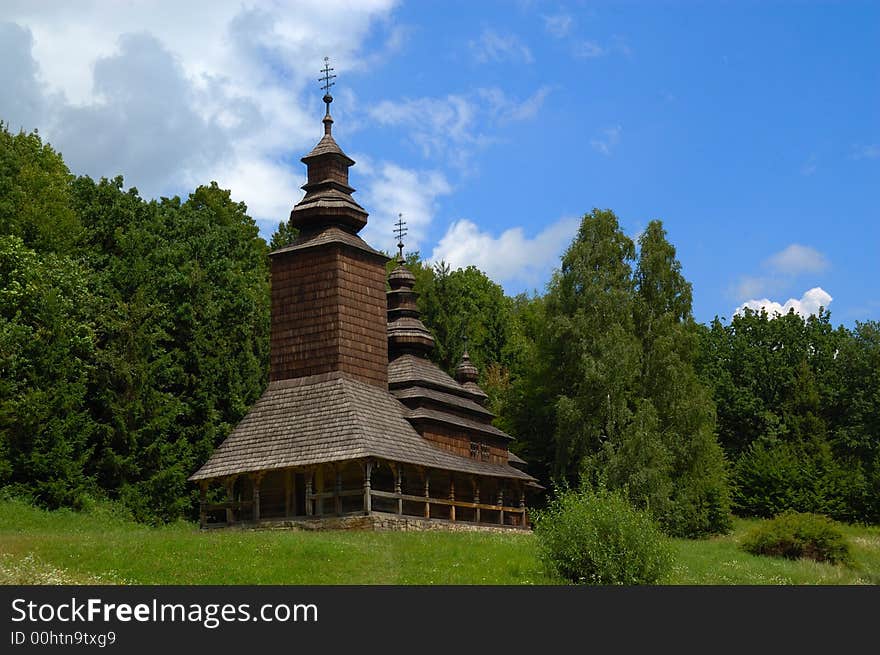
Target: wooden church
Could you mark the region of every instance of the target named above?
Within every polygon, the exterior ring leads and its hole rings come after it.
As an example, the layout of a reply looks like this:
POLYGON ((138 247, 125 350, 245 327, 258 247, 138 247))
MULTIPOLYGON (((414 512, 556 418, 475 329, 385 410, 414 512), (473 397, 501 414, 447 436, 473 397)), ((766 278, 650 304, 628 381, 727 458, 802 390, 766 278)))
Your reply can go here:
POLYGON ((290 225, 300 230, 296 241, 271 253, 271 333, 269 386, 253 407, 191 479, 201 485, 201 527, 240 525, 273 527, 392 529, 528 529, 527 491, 541 489, 523 467, 525 463, 509 451, 510 436, 492 425, 493 414, 484 407, 487 396, 477 384, 478 372, 465 353, 453 379, 428 359, 435 340, 419 318, 413 274, 406 268, 401 249, 394 270, 386 277, 387 257, 357 236, 369 214, 353 199, 348 170, 354 164, 332 137, 330 70, 326 65, 324 136, 303 160, 308 172, 304 198, 291 210, 290 225), (219 496, 224 502, 207 502, 219 496))

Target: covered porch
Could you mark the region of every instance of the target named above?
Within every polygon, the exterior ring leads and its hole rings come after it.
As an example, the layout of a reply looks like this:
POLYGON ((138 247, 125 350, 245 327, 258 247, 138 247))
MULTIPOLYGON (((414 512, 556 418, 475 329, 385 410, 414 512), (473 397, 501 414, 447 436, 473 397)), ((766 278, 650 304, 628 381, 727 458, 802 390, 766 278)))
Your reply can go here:
POLYGON ((276 523, 280 520, 312 522, 323 518, 370 515, 376 513, 416 518, 433 522, 525 530, 530 528, 526 506, 526 482, 522 480, 464 473, 372 458, 239 474, 200 481, 200 525, 203 529, 276 523))

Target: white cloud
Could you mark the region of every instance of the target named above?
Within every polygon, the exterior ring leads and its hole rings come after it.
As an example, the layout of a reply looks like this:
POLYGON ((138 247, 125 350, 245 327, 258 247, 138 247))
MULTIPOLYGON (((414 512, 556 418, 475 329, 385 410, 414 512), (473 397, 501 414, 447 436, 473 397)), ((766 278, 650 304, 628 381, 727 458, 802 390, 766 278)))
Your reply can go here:
POLYGON ((785 315, 791 310, 804 317, 812 315, 818 315, 820 308, 827 308, 834 298, 821 287, 814 287, 805 292, 800 299, 790 298, 783 304, 765 298, 748 300, 735 309, 736 314, 742 313, 747 308, 757 311, 764 309, 772 318, 778 314, 785 315))
POLYGON ((215 116, 205 116, 198 110, 199 94, 189 83, 175 58, 153 36, 141 33, 120 36, 119 52, 99 59, 94 63, 93 85, 98 101, 82 105, 55 105, 55 119, 49 127, 50 137, 63 152, 72 169, 94 176, 125 174, 128 181, 150 197, 178 189, 182 177, 206 170, 213 162, 227 160, 233 153, 234 128, 223 128, 215 116))
POLYGON ((285 218, 300 195, 297 185, 300 171, 291 171, 289 154, 305 152, 320 136, 320 98, 316 77, 325 53, 332 53, 337 72, 368 67, 401 46, 406 30, 387 21, 395 0, 368 0, 352 4, 343 0, 303 0, 297 3, 267 2, 248 9, 236 0, 224 2, 204 0, 183 3, 164 0, 125 2, 87 0, 77 3, 39 3, 11 0, 4 2, 4 20, 15 25, 0 25, 0 56, 6 64, 0 74, 0 118, 27 129, 37 128, 61 152, 74 172, 96 176, 122 174, 146 196, 170 195, 215 178, 248 204, 254 217, 272 225, 285 218), (380 41, 371 52, 364 45, 378 33, 380 41))
POLYGON ((492 120, 502 124, 533 119, 537 116, 551 90, 550 86, 543 86, 525 100, 519 101, 510 97, 497 87, 477 89, 477 93, 485 102, 485 110, 492 120))
POLYGON ((760 297, 783 292, 802 276, 808 274, 814 275, 826 271, 830 266, 830 262, 824 254, 812 247, 793 243, 782 250, 765 259, 761 264, 762 274, 741 276, 735 286, 734 294, 737 300, 760 297))
POLYGON ((413 142, 419 147, 426 158, 443 155, 456 160, 460 152, 459 148, 464 145, 472 146, 481 143, 483 138, 474 127, 474 119, 478 109, 474 102, 460 95, 451 94, 444 97, 436 98, 427 97, 397 101, 383 101, 368 110, 370 117, 380 125, 402 125, 408 128, 413 142))
POLYGON ((768 277, 760 276, 752 276, 746 275, 739 278, 734 293, 737 299, 754 297, 771 292, 782 286, 780 283, 768 277))
POLYGON ((567 14, 562 13, 547 16, 543 16, 545 30, 552 36, 556 38, 563 38, 568 35, 573 25, 573 18, 567 14))
POLYGON ((790 275, 798 275, 804 273, 815 273, 824 271, 830 266, 826 257, 819 251, 811 247, 793 243, 781 251, 771 256, 766 263, 773 271, 790 275))
POLYGON ((487 134, 494 126, 532 119, 537 115, 550 91, 550 87, 544 86, 523 100, 512 98, 496 87, 478 89, 472 95, 451 94, 441 97, 426 97, 393 101, 388 100, 380 102, 368 111, 370 118, 380 125, 407 127, 408 136, 426 158, 443 157, 458 166, 465 167, 473 151, 491 143, 493 138, 487 134))
POLYGON ((480 63, 501 62, 509 61, 517 63, 532 63, 534 59, 530 49, 516 36, 512 34, 502 34, 490 29, 485 29, 478 39, 470 41, 469 45, 474 55, 475 60, 480 63))
POLYGON ((619 125, 603 129, 598 136, 590 141, 592 147, 597 151, 607 156, 611 154, 614 148, 619 144, 622 131, 622 127, 619 125))
POLYGON ((375 247, 391 252, 395 249, 393 226, 401 213, 407 224, 406 252, 418 251, 426 237, 428 229, 435 215, 437 197, 451 193, 452 188, 442 173, 437 171, 423 171, 408 169, 391 162, 372 162, 368 156, 360 155, 355 157, 358 162, 356 168, 365 181, 363 196, 363 203, 370 212, 368 223, 361 236, 375 247))
POLYGON ((614 35, 604 43, 589 39, 584 39, 571 42, 571 53, 575 58, 584 59, 590 59, 602 57, 614 54, 622 55, 629 58, 632 54, 632 50, 625 39, 618 35, 614 35))
POLYGON ((30 27, 35 37, 35 56, 50 85, 60 88, 75 105, 93 100, 91 85, 91 68, 94 61, 117 51, 117 39, 121 34, 146 32, 153 35, 178 57, 189 78, 197 78, 204 74, 228 76, 229 83, 245 89, 262 82, 276 83, 271 68, 264 65, 267 58, 274 58, 273 64, 292 76, 294 86, 300 87, 314 77, 313 70, 325 54, 332 53, 339 67, 348 69, 362 61, 361 45, 377 21, 387 16, 395 4, 394 0, 365 0, 353 3, 342 0, 300 0, 295 3, 272 1, 259 4, 259 8, 247 7, 236 0, 191 0, 185 3, 168 0, 117 2, 110 0, 85 0, 75 3, 40 3, 29 0, 7 0, 4 4, 4 19, 30 27))
POLYGON ((458 220, 450 226, 433 251, 430 258, 431 262, 446 261, 453 269, 473 265, 501 284, 534 286, 542 280, 557 262, 560 254, 576 233, 580 221, 575 218, 563 218, 550 225, 533 237, 527 237, 521 227, 511 228, 496 236, 481 230, 475 223, 466 219, 458 220))
POLYGON ((802 175, 807 176, 811 176, 817 171, 818 167, 818 157, 814 154, 808 157, 808 158, 801 167, 800 171, 802 175))
POLYGON ((876 144, 870 144, 868 145, 859 145, 854 147, 853 158, 858 159, 875 159, 880 158, 880 145, 876 144))
POLYGON ((607 54, 608 50, 596 42, 589 40, 583 40, 575 44, 572 51, 573 55, 578 58, 595 58, 603 56, 607 54))
MULTIPOLYGON (((217 181, 220 186, 231 190, 232 200, 243 201, 247 204, 249 215, 255 218, 264 235, 272 235, 280 222, 287 220, 293 206, 301 199, 304 193, 299 187, 306 182, 304 167, 300 177, 293 176, 290 165, 281 161, 273 161, 256 156, 250 157, 245 155, 235 159, 231 166, 220 166, 211 173, 210 178, 217 181)), ((190 176, 189 182, 192 187, 204 181, 190 176)))

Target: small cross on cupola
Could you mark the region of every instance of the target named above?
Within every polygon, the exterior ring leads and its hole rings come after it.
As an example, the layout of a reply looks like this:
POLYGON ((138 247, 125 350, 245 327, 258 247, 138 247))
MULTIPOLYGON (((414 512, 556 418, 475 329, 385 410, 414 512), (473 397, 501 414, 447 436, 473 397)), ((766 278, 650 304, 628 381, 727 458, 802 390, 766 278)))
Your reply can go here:
POLYGON ((397 246, 399 250, 397 261, 401 264, 405 262, 405 259, 403 255, 403 247, 404 249, 403 237, 407 235, 406 221, 402 220, 402 213, 399 213, 397 222, 394 229, 395 235, 398 241, 397 246))
POLYGON ((325 126, 325 134, 330 134, 333 120, 330 114, 330 105, 333 101, 333 97, 330 93, 330 88, 336 84, 333 80, 337 77, 333 72, 335 69, 329 66, 329 57, 324 56, 324 67, 322 70, 322 77, 318 80, 323 83, 321 87, 325 93, 323 97, 326 107, 325 117, 323 121, 325 126))

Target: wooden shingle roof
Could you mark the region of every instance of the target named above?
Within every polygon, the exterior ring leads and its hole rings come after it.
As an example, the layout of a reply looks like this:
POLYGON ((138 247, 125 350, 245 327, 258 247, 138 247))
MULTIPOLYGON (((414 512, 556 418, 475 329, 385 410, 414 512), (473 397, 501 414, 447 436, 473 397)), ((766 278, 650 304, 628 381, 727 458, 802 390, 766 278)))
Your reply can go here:
POLYGON ((513 440, 511 436, 489 423, 468 419, 446 411, 432 409, 420 407, 407 412, 406 417, 411 423, 418 424, 422 423, 443 424, 470 432, 475 432, 507 440, 513 440))
POLYGON ((334 372, 301 378, 272 382, 259 400, 202 467, 189 480, 202 480, 236 474, 371 457, 467 473, 512 479, 533 480, 531 476, 509 465, 493 464, 459 456, 436 447, 419 435, 406 418, 407 408, 384 390, 334 372))
POLYGON ((462 387, 470 392, 475 396, 479 397, 484 401, 488 398, 487 394, 474 382, 470 381, 467 381, 462 384, 462 387))
POLYGON ((345 154, 332 136, 328 131, 320 140, 310 152, 305 156, 301 158, 302 162, 308 165, 312 159, 325 155, 331 154, 339 156, 345 160, 350 165, 354 165, 355 162, 345 154))
POLYGON ((270 257, 284 253, 333 244, 344 244, 358 249, 387 261, 388 256, 374 249, 358 236, 340 228, 335 226, 324 229, 320 232, 302 235, 289 244, 271 252, 270 257))
POLYGON ((478 402, 485 394, 480 395, 464 387, 429 360, 415 355, 405 354, 396 358, 389 363, 388 369, 389 389, 393 389, 414 386, 421 386, 441 390, 473 400, 478 402))
POLYGON ((426 400, 435 405, 451 407, 485 419, 490 421, 494 418, 494 414, 481 405, 468 398, 437 390, 418 386, 390 390, 392 395, 409 406, 408 400, 426 400))

